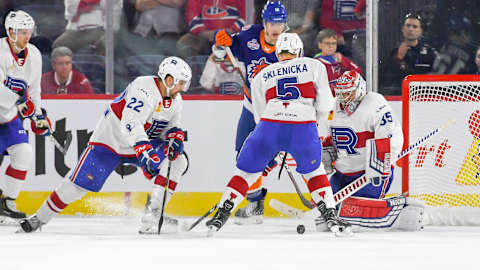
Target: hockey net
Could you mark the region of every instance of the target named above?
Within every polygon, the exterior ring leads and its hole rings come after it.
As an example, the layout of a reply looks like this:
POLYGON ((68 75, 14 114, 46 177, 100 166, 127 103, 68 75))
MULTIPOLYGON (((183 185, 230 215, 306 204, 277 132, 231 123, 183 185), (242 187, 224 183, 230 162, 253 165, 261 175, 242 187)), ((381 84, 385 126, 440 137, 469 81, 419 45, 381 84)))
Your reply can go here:
POLYGON ((403 83, 403 125, 405 144, 407 146, 442 125, 450 119, 454 119, 455 123, 421 146, 412 151, 404 160, 402 168, 402 192, 408 192, 409 196, 423 200, 427 205, 425 213, 425 224, 436 225, 480 225, 480 76, 472 75, 415 75, 406 77, 403 83))

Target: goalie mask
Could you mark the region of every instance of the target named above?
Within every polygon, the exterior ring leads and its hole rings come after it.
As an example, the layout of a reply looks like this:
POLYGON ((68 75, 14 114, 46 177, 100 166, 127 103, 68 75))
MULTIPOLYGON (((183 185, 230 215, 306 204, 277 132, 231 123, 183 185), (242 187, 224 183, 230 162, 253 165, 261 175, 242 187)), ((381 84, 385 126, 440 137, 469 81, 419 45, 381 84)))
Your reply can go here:
POLYGON ((349 115, 353 114, 356 109, 363 98, 367 92, 366 86, 366 82, 358 72, 354 71, 347 71, 343 73, 341 77, 337 79, 335 87, 335 93, 337 102, 337 106, 339 106, 341 111, 343 111, 349 115))
POLYGON ((23 11, 19 10, 20 11, 11 11, 5 19, 5 27, 8 38, 12 41, 14 45, 17 50, 21 51, 26 48, 19 48, 17 45, 18 34, 20 29, 25 30, 29 30, 33 33, 35 27, 35 23, 32 17, 27 13, 23 11), (10 34, 9 29, 12 29, 15 36, 14 39, 10 34))
POLYGON ((162 80, 166 88, 167 96, 170 96, 170 91, 181 81, 185 81, 185 86, 183 89, 184 93, 188 90, 192 76, 192 72, 190 67, 185 61, 178 57, 172 56, 173 57, 168 57, 162 61, 159 67, 158 75, 162 80), (171 87, 168 87, 165 82, 167 75, 173 76, 173 83, 171 87))
POLYGON ((287 52, 291 54, 293 54, 299 57, 303 56, 303 43, 298 34, 294 33, 283 33, 279 35, 276 45, 276 52, 277 58, 280 53, 287 52))

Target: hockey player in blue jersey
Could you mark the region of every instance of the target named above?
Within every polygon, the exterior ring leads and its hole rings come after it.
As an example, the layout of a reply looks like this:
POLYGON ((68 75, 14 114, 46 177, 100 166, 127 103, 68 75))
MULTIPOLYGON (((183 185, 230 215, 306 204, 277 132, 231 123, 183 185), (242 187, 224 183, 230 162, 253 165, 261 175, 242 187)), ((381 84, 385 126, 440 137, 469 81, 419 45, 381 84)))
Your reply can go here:
MULTIPOLYGON (((275 52, 275 44, 280 34, 286 31, 288 28, 286 24, 287 18, 287 12, 281 1, 268 1, 265 5, 262 13, 263 25, 258 24, 246 26, 238 33, 234 35, 230 35, 227 31, 223 29, 217 32, 215 36, 215 43, 212 48, 213 53, 218 58, 225 58, 226 54, 225 47, 229 47, 236 58, 244 63, 246 72, 246 87, 244 93, 244 99, 242 111, 238 124, 237 129, 235 149, 238 154, 246 138, 255 127, 255 123, 252 111, 252 105, 250 85, 251 80, 264 68, 269 65, 278 61, 275 52)), ((265 169, 264 173, 259 178, 250 188, 246 197, 249 203, 246 207, 239 209, 235 214, 237 224, 242 224, 247 222, 262 223, 262 217, 264 210, 264 199, 266 195, 266 189, 262 187, 262 176, 266 176, 273 168, 277 166, 277 162, 273 158, 265 169)))

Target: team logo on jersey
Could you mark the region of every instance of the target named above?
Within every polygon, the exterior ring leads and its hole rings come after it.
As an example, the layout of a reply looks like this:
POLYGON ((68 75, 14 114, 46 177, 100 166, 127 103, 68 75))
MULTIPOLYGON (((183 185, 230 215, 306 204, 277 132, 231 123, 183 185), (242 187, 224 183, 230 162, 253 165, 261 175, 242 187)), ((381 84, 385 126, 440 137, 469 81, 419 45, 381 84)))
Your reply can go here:
POLYGON ((334 1, 334 16, 336 19, 345 20, 358 20, 354 12, 354 10, 357 4, 357 1, 356 1, 335 0, 337 1, 334 1))
POLYGON ((252 61, 247 67, 247 72, 249 80, 253 79, 262 69, 271 64, 271 63, 268 62, 265 57, 263 57, 258 60, 252 60, 252 61))
POLYGON ((28 87, 28 83, 23 80, 11 77, 8 74, 7 77, 3 82, 5 86, 13 91, 18 92, 25 91, 28 87))
POLYGON ((216 0, 216 4, 211 6, 204 7, 202 11, 202 15, 204 18, 211 19, 215 19, 222 18, 228 16, 228 14, 227 7, 217 1, 216 0))
POLYGON ((152 123, 151 124, 147 122, 144 126, 144 129, 149 139, 153 139, 158 137, 164 130, 168 125, 169 122, 168 121, 164 121, 153 119, 152 123))
POLYGON ((355 147, 358 141, 358 138, 356 134, 351 128, 347 127, 331 127, 332 139, 334 142, 338 150, 345 150, 349 155, 358 154, 358 153, 355 149, 355 147))
POLYGON ((260 45, 258 41, 256 40, 258 39, 253 39, 247 42, 247 47, 251 50, 258 50, 260 47, 260 45))

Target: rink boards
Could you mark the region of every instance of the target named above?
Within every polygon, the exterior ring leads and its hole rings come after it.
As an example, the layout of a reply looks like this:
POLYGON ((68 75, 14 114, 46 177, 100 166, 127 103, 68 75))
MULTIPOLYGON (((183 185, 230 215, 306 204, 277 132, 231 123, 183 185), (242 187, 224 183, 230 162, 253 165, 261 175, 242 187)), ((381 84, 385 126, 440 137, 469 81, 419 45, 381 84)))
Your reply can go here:
MULTIPOLYGON (((234 98, 225 100, 207 100, 201 97, 186 97, 184 103, 183 126, 188 132, 188 141, 185 146, 190 162, 189 170, 183 177, 171 202, 166 210, 170 215, 187 216, 196 216, 202 214, 217 202, 233 172, 235 155, 234 148, 236 126, 241 112, 242 101, 234 98)), ((18 207, 28 213, 33 213, 41 204, 48 195, 53 190, 63 181, 68 181, 68 177, 75 166, 78 158, 91 133, 110 102, 111 97, 104 97, 100 99, 45 99, 42 104, 47 110, 56 130, 60 133, 71 132, 73 138, 71 146, 65 156, 54 150, 54 145, 48 140, 28 134, 35 155, 32 167, 27 176, 25 188, 18 201, 18 207)), ((83 200, 75 202, 63 212, 66 214, 122 215, 142 210, 145 204, 146 195, 151 189, 152 183, 146 179, 138 169, 131 168, 124 171, 129 175, 122 177, 114 171, 100 193, 89 193, 83 200)), ((275 198, 301 208, 301 204, 286 173, 277 181, 278 168, 263 182, 270 191, 266 199, 275 198)), ((389 192, 399 193, 401 188, 400 170, 396 170, 396 180, 389 192)), ((401 117, 401 101, 390 101, 397 116, 401 117)), ((9 157, 4 157, 0 167, 3 172, 9 164, 9 157)), ((278 212, 267 207, 266 216, 278 216, 278 212)), ((307 193, 306 186, 299 181, 301 188, 307 193)), ((31 128, 28 120, 24 123, 27 130, 31 128)))

